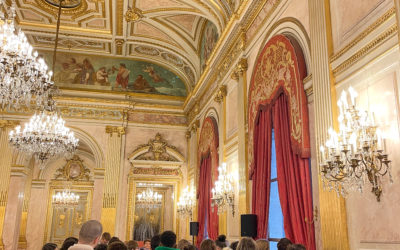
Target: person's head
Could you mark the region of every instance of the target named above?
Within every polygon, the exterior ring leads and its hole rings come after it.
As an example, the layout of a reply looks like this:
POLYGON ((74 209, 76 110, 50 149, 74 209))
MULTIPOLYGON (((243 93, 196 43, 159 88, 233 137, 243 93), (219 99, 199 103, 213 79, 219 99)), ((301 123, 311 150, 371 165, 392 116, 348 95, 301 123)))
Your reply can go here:
POLYGON ((284 238, 280 239, 280 240, 277 245, 278 250, 286 250, 288 245, 292 244, 292 243, 289 239, 285 238, 284 238))
POLYGON ((101 243, 104 244, 108 244, 109 240, 110 242, 111 236, 109 232, 104 232, 102 235, 101 239, 101 243))
POLYGON ((178 242, 177 247, 178 249, 183 250, 184 250, 185 247, 191 244, 190 243, 190 242, 185 239, 182 239, 178 242))
POLYGON ((100 222, 96 220, 90 220, 86 222, 82 225, 82 226, 79 233, 79 243, 82 244, 89 245, 93 247, 97 245, 100 239, 102 232, 102 226, 100 222))
POLYGON ((190 244, 186 246, 182 249, 185 250, 197 250, 197 249, 194 245, 190 244))
POLYGON ((65 239, 60 250, 68 250, 69 247, 74 245, 74 244, 78 243, 78 239, 75 237, 69 237, 65 239))
POLYGON ((101 243, 103 244, 99 244, 93 249, 96 250, 107 250, 107 246, 108 248, 107 244, 105 244, 101 243))
POLYGON ((209 239, 205 239, 207 240, 203 240, 200 245, 200 250, 216 250, 216 247, 215 242, 209 239))
POLYGON ((108 245, 112 244, 113 242, 120 241, 120 239, 118 237, 114 236, 112 237, 111 238, 108 243, 108 245))
POLYGON ((119 241, 115 241, 111 243, 108 246, 107 250, 126 250, 128 249, 126 245, 123 242, 119 241))
POLYGON ((144 239, 144 248, 149 249, 151 249, 151 240, 150 239, 146 239, 145 241, 144 239))
POLYGON ((47 244, 43 245, 42 250, 54 250, 58 249, 56 244, 54 243, 45 243, 47 244))
POLYGON ((247 237, 245 237, 241 239, 237 247, 237 250, 255 250, 257 249, 255 241, 251 238, 247 237))
POLYGON ((219 235, 217 238, 217 240, 215 242, 217 250, 221 250, 226 247, 227 247, 226 240, 226 236, 224 235, 219 235))
POLYGON ((164 231, 161 235, 161 245, 167 247, 171 247, 172 249, 176 243, 176 234, 174 232, 170 231, 164 231))
POLYGON ((138 243, 136 241, 132 240, 131 240, 126 243, 128 250, 136 250, 134 249, 138 248, 138 243))
POLYGON ((267 240, 261 239, 260 239, 256 240, 256 242, 257 250, 269 250, 269 242, 267 240))
POLYGON ((236 250, 238 245, 239 241, 234 241, 236 242, 232 242, 230 246, 230 247, 232 250, 236 250))
POLYGON ((287 246, 287 250, 306 250, 306 247, 304 245, 300 244, 291 244, 287 246))
POLYGON ((120 63, 120 68, 126 68, 126 65, 124 63, 120 63))
POLYGON ((151 242, 151 249, 154 250, 155 250, 155 248, 159 246, 161 242, 161 238, 160 235, 156 235, 152 237, 151 242))

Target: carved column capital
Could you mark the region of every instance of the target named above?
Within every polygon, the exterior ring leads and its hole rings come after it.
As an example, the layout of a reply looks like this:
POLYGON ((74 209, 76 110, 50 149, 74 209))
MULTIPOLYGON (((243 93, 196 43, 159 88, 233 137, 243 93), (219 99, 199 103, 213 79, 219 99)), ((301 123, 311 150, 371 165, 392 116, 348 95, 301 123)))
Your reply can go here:
POLYGON ((192 130, 188 129, 185 134, 186 138, 189 139, 191 138, 191 131, 192 130))
POLYGON ((218 103, 221 103, 223 101, 227 94, 227 89, 226 85, 221 85, 216 92, 216 94, 214 98, 214 101, 218 103))
POLYGON ((231 75, 231 78, 235 80, 239 80, 239 77, 243 76, 244 72, 246 72, 248 68, 247 58, 241 58, 238 62, 233 71, 231 75))
POLYGON ((115 132, 120 138, 120 136, 125 134, 125 127, 111 126, 106 126, 106 130, 105 128, 107 134, 110 134, 111 137, 115 132))
POLYGON ((198 129, 200 126, 200 120, 195 120, 197 121, 193 122, 190 128, 190 131, 194 133, 196 133, 198 129))
POLYGON ((7 120, 0 120, 0 129, 13 128, 16 126, 20 124, 20 122, 19 121, 7 120))

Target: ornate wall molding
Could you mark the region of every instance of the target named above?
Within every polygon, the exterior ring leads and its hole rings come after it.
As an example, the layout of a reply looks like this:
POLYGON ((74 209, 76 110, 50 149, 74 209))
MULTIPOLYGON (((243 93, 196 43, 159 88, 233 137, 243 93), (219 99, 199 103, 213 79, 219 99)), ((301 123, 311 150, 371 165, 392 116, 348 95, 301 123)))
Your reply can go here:
POLYGON ((150 168, 140 167, 133 167, 132 170, 132 174, 137 175, 145 175, 164 176, 176 176, 181 177, 182 175, 182 173, 180 169, 178 168, 170 169, 164 168, 157 166, 155 166, 150 168))
POLYGON ((214 101, 218 103, 222 103, 227 94, 227 86, 225 85, 221 85, 218 89, 215 95, 214 100, 214 101))
POLYGON ((74 155, 71 159, 67 160, 66 164, 60 168, 56 170, 54 177, 56 180, 77 181, 89 181, 91 178, 90 173, 90 169, 85 166, 84 167, 83 161, 78 155, 74 155))

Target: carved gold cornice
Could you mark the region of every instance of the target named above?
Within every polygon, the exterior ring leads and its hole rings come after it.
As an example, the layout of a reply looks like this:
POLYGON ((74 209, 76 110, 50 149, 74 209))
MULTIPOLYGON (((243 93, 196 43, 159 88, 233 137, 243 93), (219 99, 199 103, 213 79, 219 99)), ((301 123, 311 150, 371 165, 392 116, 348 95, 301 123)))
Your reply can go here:
POLYGON ((244 72, 246 72, 248 68, 247 58, 241 58, 237 64, 231 75, 231 78, 235 80, 238 80, 240 76, 243 76, 244 72))
POLYGON ((223 101, 227 94, 227 89, 226 85, 223 85, 219 87, 214 98, 214 101, 218 103, 221 103, 223 101))
POLYGON ((173 169, 158 167, 145 168, 139 167, 133 167, 132 172, 132 174, 137 175, 145 175, 164 176, 181 176, 182 174, 181 170, 179 168, 175 169, 173 169))
POLYGON ((333 70, 333 75, 335 76, 347 69, 366 55, 383 43, 387 40, 395 35, 398 30, 397 24, 394 24, 388 29, 380 35, 365 46, 358 51, 352 56, 348 59, 346 60, 334 69, 333 70))
POLYGON ((108 135, 109 133, 111 137, 115 132, 120 138, 120 136, 125 134, 125 127, 113 126, 106 126, 105 130, 108 135))
POLYGON ((335 54, 330 58, 330 62, 334 61, 340 57, 345 53, 355 46, 357 44, 378 27, 380 26, 389 19, 395 14, 395 7, 393 7, 387 11, 384 15, 379 18, 373 23, 368 27, 341 50, 335 54))

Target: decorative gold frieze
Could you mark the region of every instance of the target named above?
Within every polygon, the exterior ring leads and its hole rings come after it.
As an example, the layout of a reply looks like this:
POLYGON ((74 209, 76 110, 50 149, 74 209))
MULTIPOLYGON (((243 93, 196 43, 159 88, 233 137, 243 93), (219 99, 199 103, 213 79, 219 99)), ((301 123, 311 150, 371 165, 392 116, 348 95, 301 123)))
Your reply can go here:
POLYGON ((181 170, 177 168, 173 169, 167 168, 158 167, 144 168, 139 167, 135 167, 132 169, 132 173, 136 175, 146 175, 165 176, 181 176, 182 174, 181 170))
POLYGON ((120 138, 120 136, 125 134, 125 127, 111 126, 106 126, 106 133, 111 135, 112 136, 115 132, 120 138))
POLYGON ((79 156, 75 155, 74 154, 73 158, 67 161, 66 165, 56 170, 55 177, 56 180, 77 181, 89 181, 90 179, 90 172, 89 168, 88 168, 83 165, 83 161, 79 156))
POLYGON ((227 94, 227 89, 226 85, 221 85, 218 89, 214 98, 214 101, 218 103, 221 103, 223 101, 227 94))

